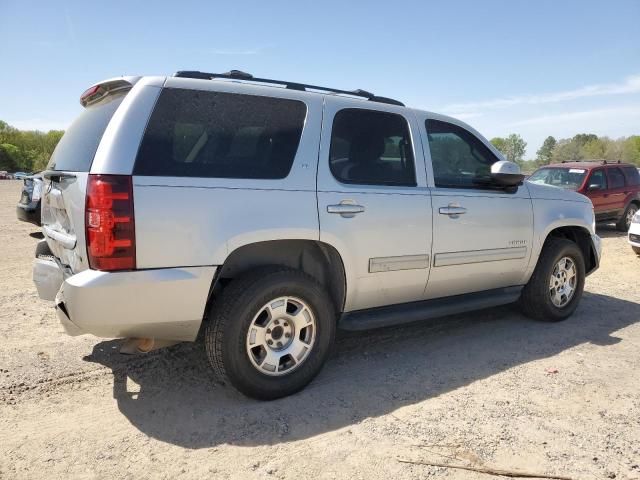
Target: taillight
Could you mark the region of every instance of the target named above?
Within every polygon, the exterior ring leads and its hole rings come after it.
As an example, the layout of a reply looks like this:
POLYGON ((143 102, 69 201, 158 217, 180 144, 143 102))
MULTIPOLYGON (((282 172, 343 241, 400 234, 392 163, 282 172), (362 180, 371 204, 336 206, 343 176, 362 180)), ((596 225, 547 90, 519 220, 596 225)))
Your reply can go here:
POLYGON ((86 197, 85 218, 87 252, 90 268, 98 270, 110 271, 135 269, 135 231, 132 180, 131 176, 111 175, 99 175, 89 174, 86 197))

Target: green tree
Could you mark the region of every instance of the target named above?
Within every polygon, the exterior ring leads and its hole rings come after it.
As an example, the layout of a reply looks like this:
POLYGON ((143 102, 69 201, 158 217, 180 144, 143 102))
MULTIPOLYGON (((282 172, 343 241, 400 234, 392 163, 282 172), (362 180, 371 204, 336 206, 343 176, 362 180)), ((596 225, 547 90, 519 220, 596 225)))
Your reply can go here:
POLYGON ((15 128, 0 120, 0 144, 2 148, 0 152, 0 169, 12 171, 20 170, 25 171, 38 171, 45 168, 51 155, 64 132, 55 130, 47 132, 43 132, 35 130, 23 131, 15 128))
POLYGON ((571 139, 562 139, 558 141, 556 146, 553 151, 552 156, 552 163, 559 163, 565 161, 575 161, 583 159, 582 152, 579 144, 571 139))
POLYGON ((506 148, 506 139, 501 137, 495 137, 490 140, 490 143, 498 150, 504 154, 504 152, 506 148))
POLYGON ((7 143, 2 143, 0 146, 0 170, 7 171, 15 171, 19 169, 23 163, 22 155, 20 149, 14 145, 7 143))
POLYGON ((587 159, 604 159, 607 145, 606 139, 595 138, 587 141, 581 148, 582 154, 581 153, 582 158, 587 159))
POLYGON ((544 141, 542 146, 538 149, 537 153, 536 164, 541 165, 549 164, 552 158, 553 152, 557 144, 557 140, 552 136, 548 136, 544 141))
POLYGON ((622 140, 622 145, 621 160, 627 162, 640 166, 640 135, 634 135, 622 140))
POLYGON ((506 138, 504 154, 507 160, 513 162, 518 163, 522 163, 526 149, 527 144, 522 137, 518 134, 511 134, 506 138))
POLYGON ((598 139, 598 136, 594 134, 576 134, 571 140, 576 143, 579 147, 582 147, 589 142, 598 139))

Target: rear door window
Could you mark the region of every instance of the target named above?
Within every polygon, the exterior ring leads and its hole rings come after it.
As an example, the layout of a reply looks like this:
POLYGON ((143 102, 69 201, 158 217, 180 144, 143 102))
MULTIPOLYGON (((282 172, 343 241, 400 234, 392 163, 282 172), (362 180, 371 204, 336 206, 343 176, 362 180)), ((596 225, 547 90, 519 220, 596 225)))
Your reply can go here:
POLYGON ((334 118, 331 136, 330 159, 330 168, 333 175, 338 181, 348 184, 402 186, 416 186, 414 159, 408 123, 403 116, 392 113, 363 109, 348 108, 339 111, 334 118))
POLYGON ((302 101, 229 93, 167 88, 163 90, 151 117, 141 144, 134 169, 134 175, 156 176, 267 179, 281 179, 286 177, 291 169, 299 144, 306 115, 306 106, 302 101))
POLYGON ((126 93, 109 95, 103 100, 84 109, 66 131, 56 147, 47 166, 48 170, 80 172, 89 172, 97 149, 105 130, 113 115, 121 103, 126 93))
POLYGON ((633 167, 623 167, 622 169, 626 177, 627 181, 627 185, 637 186, 640 185, 640 174, 637 168, 633 167))
POLYGON ((623 188, 625 185, 625 178, 622 172, 619 168, 615 167, 616 168, 609 168, 607 172, 608 177, 609 181, 609 188, 612 189, 623 188))

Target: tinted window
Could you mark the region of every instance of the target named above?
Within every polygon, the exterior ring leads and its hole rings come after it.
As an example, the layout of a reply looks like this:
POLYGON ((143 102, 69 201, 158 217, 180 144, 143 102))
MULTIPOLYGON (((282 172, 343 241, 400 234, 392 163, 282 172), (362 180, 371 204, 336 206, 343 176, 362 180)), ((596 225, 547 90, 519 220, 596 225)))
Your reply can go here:
POLYGON ((626 177, 627 181, 627 185, 640 185, 640 173, 639 173, 637 168, 633 167, 623 167, 622 169, 626 177))
POLYGON ((332 131, 330 154, 330 168, 335 178, 344 183, 355 184, 416 186, 414 160, 408 125, 403 117, 396 114, 359 109, 343 109, 335 115, 332 131))
POLYGON ((486 183, 489 178, 491 165, 499 160, 482 141, 466 130, 456 125, 436 120, 426 120, 426 127, 434 174, 434 179, 436 187, 481 188, 481 183, 486 183))
POLYGON ((588 183, 588 186, 594 185, 598 185, 599 189, 603 190, 607 189, 607 181, 606 176, 604 170, 597 170, 592 173, 588 183))
POLYGON ((98 103, 87 107, 82 112, 66 131, 56 147, 46 169, 80 172, 88 172, 101 139, 108 124, 126 94, 116 94, 108 96, 98 103))
POLYGON ((622 171, 618 168, 610 168, 607 173, 609 180, 609 185, 611 189, 623 188, 625 184, 625 180, 622 171))
POLYGON ((278 179, 286 177, 291 169, 301 136, 306 112, 304 103, 293 100, 215 92, 174 89, 164 89, 152 114, 140 147, 134 170, 135 175, 195 177, 245 178, 278 179))

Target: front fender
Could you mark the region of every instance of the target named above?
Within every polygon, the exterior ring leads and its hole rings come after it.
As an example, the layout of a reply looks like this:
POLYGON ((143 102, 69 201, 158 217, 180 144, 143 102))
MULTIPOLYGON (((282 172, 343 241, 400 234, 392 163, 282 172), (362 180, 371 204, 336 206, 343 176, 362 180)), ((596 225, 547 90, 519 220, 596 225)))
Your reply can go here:
MULTIPOLYGON (((529 279, 534 270, 543 247, 546 240, 552 231, 564 227, 578 227, 584 229, 592 238, 592 244, 595 233, 595 219, 591 203, 582 202, 568 201, 553 199, 533 199, 534 219, 534 233, 532 247, 532 253, 529 264, 524 277, 524 283, 528 282, 529 279)), ((600 247, 595 246, 596 249, 600 247)))

